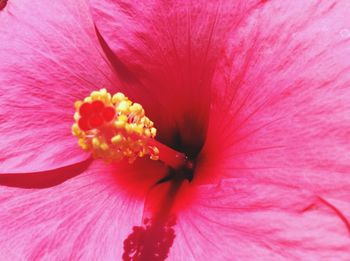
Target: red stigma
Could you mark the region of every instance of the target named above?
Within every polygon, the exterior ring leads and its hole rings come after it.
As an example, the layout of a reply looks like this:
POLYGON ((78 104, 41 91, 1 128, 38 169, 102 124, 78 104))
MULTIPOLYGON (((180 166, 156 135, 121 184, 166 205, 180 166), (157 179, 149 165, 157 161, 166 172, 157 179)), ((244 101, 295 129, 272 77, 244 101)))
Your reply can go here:
POLYGON ((91 105, 90 103, 83 103, 80 108, 79 111, 79 112, 82 118, 83 117, 87 117, 91 114, 92 110, 91 105))
POLYGON ((105 104, 104 106, 104 103, 101 101, 96 100, 98 101, 93 101, 91 104, 91 106, 92 112, 98 114, 96 113, 101 113, 104 108, 105 104))
POLYGON ((89 123, 92 128, 97 128, 103 125, 104 121, 102 117, 98 114, 93 114, 89 119, 89 123))
POLYGON ((90 129, 89 124, 87 120, 87 119, 82 117, 82 118, 79 119, 78 124, 79 128, 84 131, 86 131, 90 129))
POLYGON ((81 130, 86 131, 90 130, 94 128, 98 128, 102 126, 102 125, 111 121, 112 121, 115 115, 115 110, 113 107, 109 106, 105 106, 105 104, 101 101, 93 101, 92 103, 86 102, 81 105, 79 109, 79 113, 81 117, 78 121, 78 125, 81 130))
POLYGON ((113 119, 115 115, 115 109, 113 107, 107 106, 109 107, 105 107, 102 113, 103 115, 104 120, 108 122, 112 120, 113 120, 113 119))

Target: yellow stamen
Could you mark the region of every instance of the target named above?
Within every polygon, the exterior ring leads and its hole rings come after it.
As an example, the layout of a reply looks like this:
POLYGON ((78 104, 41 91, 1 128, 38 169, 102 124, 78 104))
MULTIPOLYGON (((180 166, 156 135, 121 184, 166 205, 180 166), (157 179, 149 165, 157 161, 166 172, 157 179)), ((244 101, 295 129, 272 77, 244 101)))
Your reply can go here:
MULTIPOLYGON (((74 116, 75 122, 72 127, 72 134, 77 137, 79 146, 84 150, 91 151, 94 157, 103 159, 108 162, 123 158, 128 158, 129 162, 133 162, 138 157, 143 157, 147 155, 152 159, 157 160, 157 156, 160 152, 157 148, 148 144, 147 139, 154 139, 157 130, 153 127, 153 123, 144 115, 144 110, 140 104, 131 102, 125 95, 119 92, 112 96, 104 88, 98 91, 94 91, 82 101, 75 102, 75 112, 74 116), (85 129, 79 125, 79 120, 84 117, 87 123, 90 119, 89 116, 81 115, 80 110, 83 104, 87 103, 91 104, 95 101, 99 101, 103 103, 105 107, 109 106, 115 109, 115 114, 112 120, 105 122, 99 127, 85 127, 85 129)), ((90 117, 103 117, 103 112, 90 111, 90 117)))

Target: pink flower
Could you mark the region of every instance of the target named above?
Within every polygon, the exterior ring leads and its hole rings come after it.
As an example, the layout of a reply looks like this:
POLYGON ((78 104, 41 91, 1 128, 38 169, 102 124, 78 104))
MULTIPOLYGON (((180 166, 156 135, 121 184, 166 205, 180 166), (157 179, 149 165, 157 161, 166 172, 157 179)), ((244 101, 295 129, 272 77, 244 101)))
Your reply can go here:
POLYGON ((121 260, 164 260, 173 260, 350 260, 350 155, 350 43, 349 0, 311 1, 194 1, 149 1, 145 2, 94 0, 88 5, 85 1, 9 0, 0 12, 0 132, 0 250, 0 260, 121 260), (107 164, 100 160, 93 160, 78 147, 71 131, 74 102, 103 87, 114 93, 120 91, 142 104, 158 130, 157 140, 184 153, 195 162, 194 170, 171 170, 164 164, 140 158, 130 165, 126 162, 107 164))

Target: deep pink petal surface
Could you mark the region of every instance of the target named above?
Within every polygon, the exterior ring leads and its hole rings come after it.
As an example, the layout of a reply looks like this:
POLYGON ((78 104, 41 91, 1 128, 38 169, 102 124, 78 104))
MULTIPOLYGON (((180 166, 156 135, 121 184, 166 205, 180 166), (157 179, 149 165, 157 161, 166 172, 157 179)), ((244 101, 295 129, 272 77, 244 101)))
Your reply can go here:
MULTIPOLYGON (((244 260, 254 257, 269 260, 294 259, 349 259, 349 226, 350 210, 348 202, 350 195, 349 135, 350 95, 350 64, 346 58, 350 55, 349 19, 349 3, 345 1, 295 1, 288 3, 280 1, 260 1, 260 5, 254 5, 250 8, 242 8, 250 5, 239 4, 228 9, 234 18, 230 38, 222 37, 221 41, 227 43, 225 52, 215 53, 221 46, 214 50, 209 48, 207 53, 222 54, 219 64, 211 63, 216 69, 212 92, 213 103, 206 144, 200 156, 194 183, 218 182, 222 178, 235 178, 216 186, 199 187, 186 209, 181 206, 176 232, 175 246, 171 251, 171 260, 204 260, 214 257, 218 260, 228 260, 233 257, 244 260)), ((97 26, 116 55, 130 67, 140 70, 139 76, 153 77, 160 81, 153 85, 166 101, 166 93, 171 93, 173 100, 167 103, 168 107, 184 110, 183 102, 192 108, 196 107, 191 90, 197 90, 197 99, 202 99, 202 95, 208 95, 208 90, 196 82, 196 73, 186 78, 181 72, 189 73, 193 65, 200 60, 202 48, 187 39, 206 39, 206 21, 214 22, 209 13, 207 20, 190 8, 173 8, 171 13, 167 4, 156 2, 138 5, 107 1, 93 5, 97 26), (190 84, 176 80, 177 73, 183 76, 178 79, 191 79, 190 84), (201 23, 195 23, 187 24, 196 17, 201 23), (189 35, 182 32, 184 28, 191 28, 189 35), (129 37, 120 37, 115 33, 116 29, 124 35, 129 37), (167 90, 168 86, 172 90, 179 90, 179 95, 167 90), (190 63, 184 61, 181 57, 190 58, 190 63), (158 69, 169 67, 176 71, 158 69)), ((218 21, 219 27, 223 12, 219 9, 218 21)), ((194 7, 181 2, 179 6, 194 7)), ((190 126, 185 122, 177 121, 184 126, 190 126)))
MULTIPOLYGON (((213 27, 222 29, 224 34, 210 34, 211 26, 218 16, 212 10, 224 11, 226 6, 215 9, 209 3, 204 12, 189 8, 195 6, 180 2, 171 6, 162 2, 152 2, 147 5, 104 2, 96 9, 104 20, 97 20, 98 27, 115 56, 131 70, 137 84, 131 83, 130 88, 146 86, 144 99, 159 105, 152 108, 162 112, 168 120, 158 116, 164 130, 171 129, 178 124, 184 129, 191 120, 175 110, 185 113, 197 106, 204 116, 207 107, 201 96, 211 94, 213 101, 206 144, 200 156, 195 178, 189 189, 191 198, 187 205, 180 203, 175 229, 176 238, 170 252, 170 260, 231 260, 233 256, 241 260, 259 259, 266 260, 314 260, 325 259, 350 260, 349 223, 350 205, 349 152, 350 78, 348 57, 350 53, 348 27, 349 5, 347 1, 299 1, 287 2, 278 1, 261 1, 258 8, 249 8, 244 4, 236 4, 233 9, 227 8, 235 26, 213 27), (117 24, 124 35, 118 39, 110 34, 117 24), (227 46, 227 53, 222 53, 221 43, 227 43, 226 29, 232 33, 227 46), (216 71, 213 92, 208 86, 215 67, 216 71), (210 47, 220 42, 218 50, 202 49, 203 45, 210 47), (226 36, 217 41, 211 40, 220 36, 226 36), (180 30, 168 33, 168 28, 180 30), (206 67, 207 58, 212 62, 206 67), (221 53, 220 64, 216 65, 221 53), (205 85, 198 84, 204 79, 205 85)), ((6 212, 0 212, 0 234, 4 258, 9 259, 19 253, 30 259, 60 259, 63 252, 65 259, 119 259, 123 253, 121 243, 130 237, 131 228, 141 221, 141 206, 138 199, 129 200, 125 193, 142 197, 153 182, 145 176, 136 176, 148 181, 137 187, 139 180, 118 172, 115 179, 107 175, 115 168, 105 169, 95 164, 89 171, 54 188, 42 190, 21 190, 4 188, 0 198, 6 212)), ((149 168, 143 169, 145 174, 162 173, 149 168)), ((186 198, 179 194, 175 200, 186 198)), ((205 119, 196 113, 200 122, 205 119)))
POLYGON ((226 58, 226 64, 222 65, 216 79, 217 103, 213 106, 210 132, 203 155, 205 165, 216 162, 215 169, 231 177, 248 177, 285 183, 317 191, 325 189, 344 188, 350 184, 350 167, 349 162, 350 140, 350 73, 350 61, 344 57, 350 56, 350 37, 343 36, 343 31, 350 27, 348 1, 334 1, 323 3, 316 1, 308 3, 301 13, 300 7, 304 5, 304 1, 298 1, 288 4, 282 4, 272 0, 248 18, 246 25, 232 35, 230 54, 226 58), (224 94, 225 99, 219 97, 224 94))
POLYGON ((0 107, 0 128, 3 136, 0 140, 0 172, 30 172, 51 169, 77 162, 87 157, 76 144, 76 140, 71 133, 71 124, 73 123, 74 101, 84 98, 93 90, 117 85, 115 80, 99 46, 88 8, 84 1, 63 1, 55 2, 42 0, 30 1, 20 1, 12 0, 0 13, 0 107))
POLYGON ((100 162, 94 162, 86 172, 57 186, 46 189, 21 189, 1 187, 0 200, 1 207, 0 216, 0 259, 5 260, 40 260, 44 259, 51 260, 119 260, 122 255, 123 242, 131 230, 133 225, 138 224, 141 220, 143 208, 142 198, 130 197, 125 188, 119 187, 114 174, 121 176, 124 174, 133 175, 132 171, 125 173, 121 171, 114 172, 112 167, 100 162))
MULTIPOLYGON (((347 33, 350 26, 348 1, 294 1, 289 3, 277 1, 267 1, 265 5, 247 17, 243 27, 233 31, 232 38, 229 42, 226 55, 218 69, 215 80, 215 102, 212 109, 207 142, 202 152, 200 168, 197 173, 197 183, 216 182, 221 179, 233 178, 217 187, 217 193, 204 190, 196 193, 199 198, 210 197, 202 201, 206 206, 195 211, 197 205, 193 203, 193 208, 183 222, 183 241, 189 240, 187 253, 193 252, 194 259, 205 256, 209 247, 208 255, 222 255, 235 256, 244 260, 260 255, 263 260, 298 259, 318 260, 329 259, 348 260, 350 251, 349 234, 350 210, 349 206, 350 190, 350 117, 350 63, 347 58, 350 54, 350 37, 347 33), (201 239, 206 252, 192 246, 201 239)), ((181 253, 180 242, 176 241, 179 245, 174 254, 181 253)))
POLYGON ((217 185, 202 186, 199 191, 196 203, 186 211, 182 212, 178 219, 175 228, 176 238, 168 260, 203 260, 214 259, 220 261, 233 260, 348 260, 350 256, 350 233, 349 224, 344 221, 335 209, 341 209, 345 214, 350 212, 350 202, 341 202, 334 198, 322 199, 310 194, 307 190, 274 184, 268 181, 258 181, 248 178, 235 178, 237 179, 226 180, 217 185))
POLYGON ((142 103, 158 127, 160 139, 174 146, 179 136, 191 149, 196 150, 205 137, 211 96, 210 91, 211 82, 217 60, 223 52, 223 45, 226 41, 228 32, 240 24, 244 15, 258 6, 258 1, 155 1, 137 2, 128 1, 90 0, 96 25, 114 55, 131 71, 137 82, 125 81, 130 85, 129 92, 134 88, 140 88, 138 100, 142 103))

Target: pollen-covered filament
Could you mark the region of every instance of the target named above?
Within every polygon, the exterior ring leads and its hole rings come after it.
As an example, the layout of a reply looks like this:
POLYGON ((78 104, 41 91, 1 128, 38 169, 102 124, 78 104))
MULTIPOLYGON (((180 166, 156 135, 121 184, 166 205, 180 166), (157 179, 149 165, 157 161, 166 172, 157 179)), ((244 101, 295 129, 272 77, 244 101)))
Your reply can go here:
POLYGON ((72 134, 78 138, 78 144, 83 150, 92 152, 94 158, 100 158, 107 162, 111 162, 125 158, 131 163, 135 161, 137 157, 142 157, 147 156, 153 160, 163 160, 167 164, 175 168, 179 167, 186 162, 186 158, 183 154, 173 150, 154 140, 157 131, 153 123, 149 118, 145 116, 145 112, 142 106, 129 100, 125 95, 119 92, 112 96, 105 88, 98 91, 94 91, 82 101, 75 102, 75 111, 74 118, 75 122, 72 127, 72 134), (158 147, 161 147, 162 152, 160 152, 158 147))

